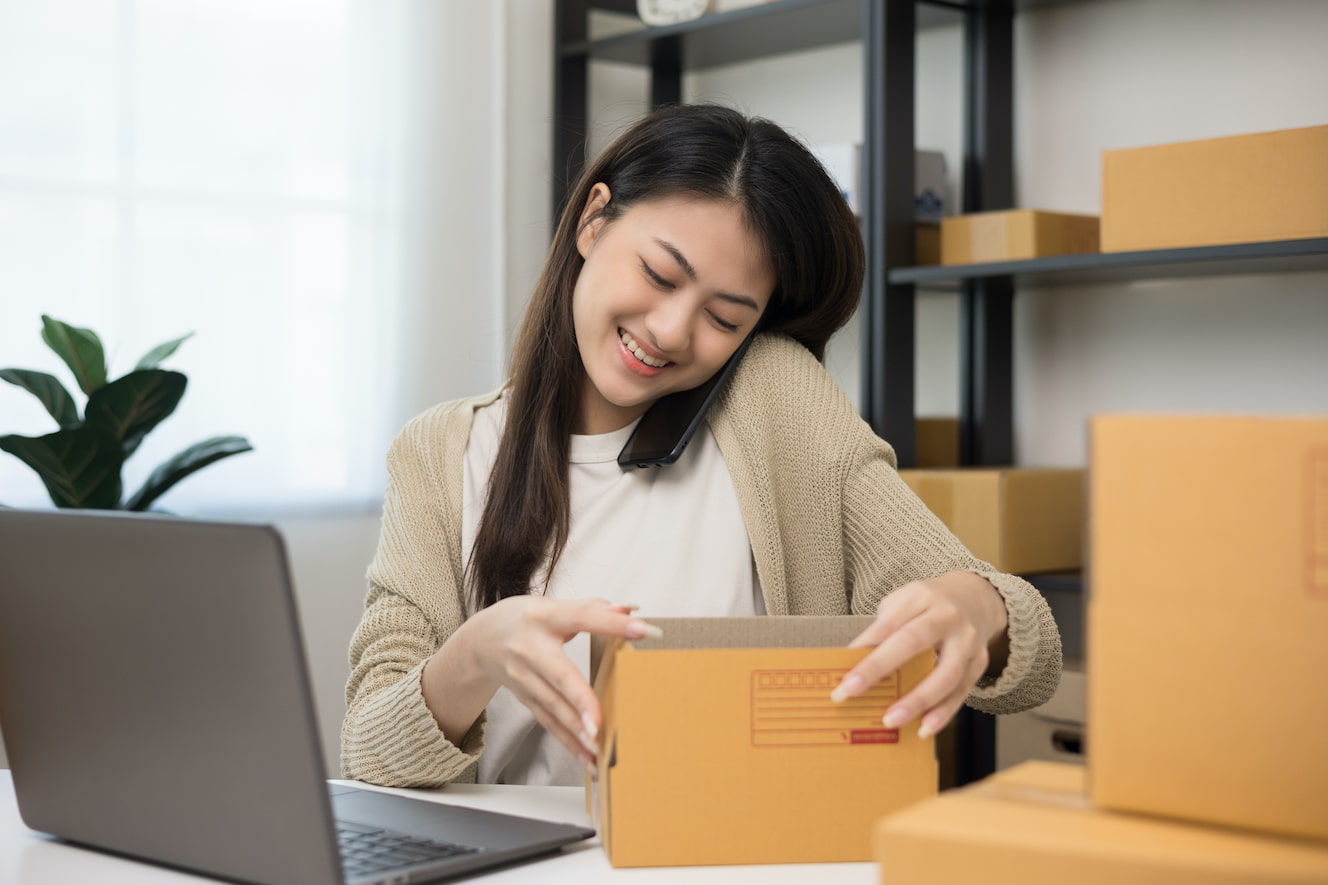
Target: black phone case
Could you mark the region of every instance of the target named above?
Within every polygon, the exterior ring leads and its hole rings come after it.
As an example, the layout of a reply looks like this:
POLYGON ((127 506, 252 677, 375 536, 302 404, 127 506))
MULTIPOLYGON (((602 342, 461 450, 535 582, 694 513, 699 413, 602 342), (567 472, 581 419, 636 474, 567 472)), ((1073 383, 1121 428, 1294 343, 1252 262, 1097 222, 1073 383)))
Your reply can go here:
POLYGON ((755 336, 755 332, 747 337, 737 350, 713 377, 695 388, 670 394, 660 398, 647 410, 620 452, 617 461, 623 469, 665 466, 676 462, 704 420, 707 413, 735 371, 755 336))

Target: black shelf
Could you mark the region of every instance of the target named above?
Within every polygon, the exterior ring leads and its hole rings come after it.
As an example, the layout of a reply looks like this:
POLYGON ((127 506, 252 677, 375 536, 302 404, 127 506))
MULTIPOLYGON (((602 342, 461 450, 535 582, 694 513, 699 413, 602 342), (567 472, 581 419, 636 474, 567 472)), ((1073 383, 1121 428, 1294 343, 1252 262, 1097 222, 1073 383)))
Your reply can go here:
MULTIPOLYGON (((655 43, 675 38, 681 42, 681 60, 684 70, 701 70, 794 52, 862 40, 863 0, 772 0, 729 11, 709 14, 693 20, 662 27, 646 27, 604 38, 572 42, 558 49, 562 57, 588 57, 596 60, 642 65, 651 65, 655 43)), ((921 0, 917 9, 917 30, 962 24, 964 14, 974 0, 921 0)), ((1015 7, 1028 8, 1071 0, 1020 0, 1015 7)), ((606 11, 621 11, 612 3, 605 3, 606 11)))
POLYGON ((1194 277, 1321 271, 1328 270, 1328 237, 1267 242, 1173 249, 1055 256, 1037 259, 965 265, 893 268, 887 276, 891 284, 912 284, 929 289, 956 290, 966 281, 1013 276, 1017 285, 1032 288, 1194 277))
MULTIPOLYGON (((969 212, 1004 209, 1013 206, 1013 26, 1015 11, 1086 0, 776 0, 664 27, 643 27, 606 37, 591 36, 591 12, 616 13, 621 24, 634 25, 635 0, 555 0, 552 206, 556 216, 567 198, 566 189, 582 167, 589 120, 589 69, 593 60, 641 65, 649 70, 649 102, 653 108, 682 101, 684 73, 847 43, 860 44, 863 58, 863 230, 868 259, 863 304, 863 414, 876 432, 893 443, 902 467, 914 459, 915 304, 918 286, 894 280, 894 270, 914 260, 915 54, 917 32, 944 25, 963 26, 965 130, 963 204, 969 212)), ((967 355, 961 386, 961 456, 966 464, 1010 464, 1012 449, 1012 287, 1007 278, 964 280, 962 352, 967 355)), ((991 774, 996 763, 994 718, 965 707, 957 717, 953 755, 956 783, 963 784, 991 774)))
POLYGON ((682 66, 688 70, 700 70, 792 52, 860 40, 862 16, 860 0, 781 0, 709 15, 670 26, 648 28, 601 39, 572 43, 559 50, 563 57, 587 56, 595 60, 650 65, 656 42, 676 38, 681 40, 682 66))

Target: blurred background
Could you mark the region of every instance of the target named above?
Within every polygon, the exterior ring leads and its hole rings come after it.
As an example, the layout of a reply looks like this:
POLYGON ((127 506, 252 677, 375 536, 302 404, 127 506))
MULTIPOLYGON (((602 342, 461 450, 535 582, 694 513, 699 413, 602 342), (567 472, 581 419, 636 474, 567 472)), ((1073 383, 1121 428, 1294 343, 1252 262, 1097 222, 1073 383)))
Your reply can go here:
MULTIPOLYGON (((376 545, 387 446, 406 419, 435 403, 501 385, 512 338, 550 238, 554 0, 535 0, 0 0, 0 365, 68 374, 40 339, 41 313, 97 330, 106 345, 113 377, 128 371, 150 346, 195 331, 166 365, 190 376, 185 400, 126 466, 126 487, 135 488, 157 463, 197 438, 245 434, 256 450, 201 471, 165 496, 159 506, 181 515, 276 522, 290 547, 329 767, 334 774, 348 641, 364 597, 364 573, 376 545)), ((1097 214, 1102 150, 1328 123, 1327 3, 1314 0, 1081 0, 1019 12, 1015 35, 1016 206, 1097 214)), ((1328 274, 1316 272, 1141 282, 1020 292, 1015 303, 1015 446, 1021 466, 1085 466, 1087 416, 1106 411, 1328 412, 1328 274)), ((718 101, 776 120, 816 147, 862 142, 862 49, 856 41, 684 75, 684 99, 718 101)), ((917 146, 944 152, 956 194, 962 165, 962 31, 959 19, 918 32, 917 146)), ((958 414, 958 296, 919 295, 917 409, 921 415, 958 414)), ((646 72, 626 64, 591 63, 592 153, 648 108, 646 72)), ((39 435, 54 429, 46 412, 23 390, 0 384, 0 433, 39 435)), ((0 504, 50 506, 38 477, 7 454, 0 457, 0 504)), ((852 398, 858 395, 857 323, 835 339, 826 362, 852 398)), ((601 31, 622 25, 622 16, 606 16, 601 31)))

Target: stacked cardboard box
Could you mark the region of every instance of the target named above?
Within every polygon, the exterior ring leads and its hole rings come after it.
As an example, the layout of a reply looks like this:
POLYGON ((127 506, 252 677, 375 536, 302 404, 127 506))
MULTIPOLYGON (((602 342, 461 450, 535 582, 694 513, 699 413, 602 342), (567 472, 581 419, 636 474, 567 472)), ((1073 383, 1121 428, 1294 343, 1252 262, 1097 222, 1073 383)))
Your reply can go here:
POLYGON ((877 852, 884 882, 950 882, 963 870, 1018 869, 1016 882, 1098 881, 1228 883, 1328 882, 1328 707, 1322 684, 1328 660, 1328 419, 1117 416, 1093 421, 1090 508, 1092 591, 1089 610, 1087 783, 1074 766, 1022 767, 885 819, 878 828, 877 852))
POLYGON ((1328 236, 1328 125, 1103 152, 1101 246, 1104 252, 1194 247, 1328 236))
POLYGON ((888 817, 878 825, 876 843, 882 885, 944 885, 979 880, 985 885, 1121 885, 1320 885, 1328 880, 1328 848, 1312 843, 1096 809, 1086 795, 1084 766, 1033 760, 973 785, 949 792, 888 817))
POLYGON ((899 475, 974 555, 1003 572, 1020 574, 1078 569, 1083 559, 1084 471, 1069 469, 1007 468, 964 468, 960 469, 908 469, 899 471, 899 475))
POLYGON ((1119 417, 1101 418, 1093 423, 1091 492, 1093 593, 1089 606, 1089 731, 1092 798, 1108 807, 1328 840, 1328 640, 1328 419, 1119 417))
POLYGON ((947 265, 1011 261, 1070 254, 1098 252, 1099 242, 1099 222, 1098 217, 1027 209, 1015 209, 969 214, 942 219, 940 234, 940 264, 947 265))

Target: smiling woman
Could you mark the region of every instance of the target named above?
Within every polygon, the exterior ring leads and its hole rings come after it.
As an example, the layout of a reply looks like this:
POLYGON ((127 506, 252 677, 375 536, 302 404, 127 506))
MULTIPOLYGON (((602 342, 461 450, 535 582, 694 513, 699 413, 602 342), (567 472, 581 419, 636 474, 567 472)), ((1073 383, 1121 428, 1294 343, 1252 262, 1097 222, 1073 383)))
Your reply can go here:
POLYGON ((345 775, 391 785, 428 786, 468 777, 495 782, 578 783, 597 752, 600 709, 587 681, 589 633, 639 638, 657 630, 641 617, 876 613, 876 620, 853 644, 874 647, 829 695, 836 702, 858 695, 918 653, 938 652, 934 673, 886 712, 887 728, 916 722, 922 735, 938 731, 964 701, 995 713, 1037 706, 1054 692, 1060 669, 1059 636, 1046 604, 1031 586, 974 558, 914 496, 896 474, 893 451, 862 422, 820 364, 828 339, 857 308, 863 274, 863 246, 856 221, 826 172, 805 148, 776 125, 719 106, 695 105, 656 110, 627 131, 583 172, 566 207, 516 343, 510 379, 499 392, 440 405, 410 421, 388 454, 391 477, 364 616, 352 642, 342 762, 345 775), (660 471, 623 469, 616 458, 642 416, 665 397, 709 382, 746 341, 750 344, 683 457, 660 471))

